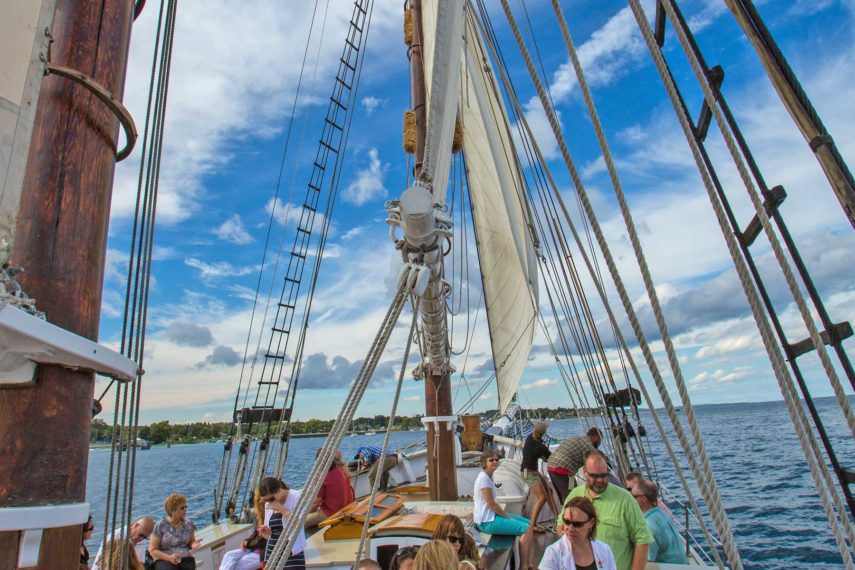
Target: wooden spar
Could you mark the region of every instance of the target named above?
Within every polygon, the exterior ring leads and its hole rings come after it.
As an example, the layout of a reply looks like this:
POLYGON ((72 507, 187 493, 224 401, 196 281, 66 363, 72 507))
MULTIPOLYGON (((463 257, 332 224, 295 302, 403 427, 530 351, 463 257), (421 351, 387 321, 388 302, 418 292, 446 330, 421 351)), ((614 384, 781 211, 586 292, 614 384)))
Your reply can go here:
MULTIPOLYGON (((95 341, 98 337, 105 253, 119 124, 113 113, 85 88, 63 77, 49 76, 43 80, 32 137, 11 263, 26 269, 18 281, 52 323, 95 341)), ((88 444, 95 376, 51 366, 38 366, 35 384, 0 392, 0 508, 85 503, 88 444)), ((96 3, 58 0, 52 30, 51 61, 87 74, 120 99, 123 91, 134 2, 106 0, 96 3)), ((42 537, 37 568, 55 570, 78 569, 83 522, 45 531, 42 537)), ((20 531, 0 532, 0 545, 19 547, 20 531)), ((2 568, 15 567, 17 555, 4 549, 2 568)))
MULTIPOLYGON (((431 500, 458 500, 454 439, 456 434, 453 425, 450 430, 447 423, 436 424, 428 422, 426 426, 426 432, 428 476, 431 500)), ((426 130, 426 94, 422 53, 422 37, 421 0, 411 0, 409 5, 413 12, 414 31, 413 42, 410 52, 411 94, 416 120, 416 144, 414 174, 416 180, 420 175, 424 157, 426 130)), ((453 416, 450 374, 433 375, 425 372, 425 417, 453 416)))

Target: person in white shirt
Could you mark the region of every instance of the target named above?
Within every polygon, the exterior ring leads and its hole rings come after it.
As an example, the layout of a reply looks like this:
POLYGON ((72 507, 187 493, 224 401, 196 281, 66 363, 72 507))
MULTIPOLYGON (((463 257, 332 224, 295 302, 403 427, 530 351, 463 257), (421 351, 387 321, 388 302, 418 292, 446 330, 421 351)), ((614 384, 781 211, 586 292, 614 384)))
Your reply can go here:
POLYGON ((507 513, 496 501, 496 486, 493 481, 493 474, 499 466, 499 458, 497 453, 493 451, 486 451, 481 454, 481 471, 476 478, 473 494, 474 507, 473 512, 473 520, 477 529, 488 534, 520 536, 520 555, 522 568, 528 568, 532 565, 531 552, 531 546, 533 539, 533 531, 529 519, 512 513, 507 513))
POLYGON ((596 512, 592 501, 586 497, 573 497, 567 504, 562 515, 562 537, 547 548, 539 565, 539 570, 618 570, 610 547, 605 543, 595 539, 597 523, 596 512))
MULTIPOLYGON (((145 516, 141 518, 131 525, 130 530, 126 528, 116 529, 112 534, 110 540, 120 539, 122 535, 131 540, 138 558, 142 562, 145 558, 145 554, 147 545, 146 542, 153 531, 155 523, 152 517, 145 516)), ((92 570, 101 570, 101 561, 103 553, 103 541, 96 555, 92 570)))

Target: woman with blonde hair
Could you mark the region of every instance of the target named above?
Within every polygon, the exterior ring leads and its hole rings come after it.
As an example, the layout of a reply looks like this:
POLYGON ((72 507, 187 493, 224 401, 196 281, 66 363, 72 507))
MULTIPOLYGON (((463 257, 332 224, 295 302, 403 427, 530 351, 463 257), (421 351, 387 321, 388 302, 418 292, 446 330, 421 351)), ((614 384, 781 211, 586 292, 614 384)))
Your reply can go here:
POLYGON ((598 519, 593 503, 588 497, 572 497, 565 506, 562 516, 562 537, 546 549, 538 568, 542 570, 617 570, 613 553, 607 544, 596 539, 598 519))
POLYGON ((104 544, 104 558, 109 560, 109 568, 113 569, 144 570, 144 567, 137 557, 134 544, 129 538, 116 538, 104 544))
POLYGON ((415 558, 413 565, 413 570, 458 570, 458 562, 457 555, 448 541, 442 540, 433 540, 421 546, 415 558))

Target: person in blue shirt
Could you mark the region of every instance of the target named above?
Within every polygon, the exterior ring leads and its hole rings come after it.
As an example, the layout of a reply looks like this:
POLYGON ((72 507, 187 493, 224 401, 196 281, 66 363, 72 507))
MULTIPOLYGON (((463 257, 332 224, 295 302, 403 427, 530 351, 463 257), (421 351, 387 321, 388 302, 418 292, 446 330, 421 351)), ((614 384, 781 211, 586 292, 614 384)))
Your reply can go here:
POLYGON ((634 486, 631 492, 638 502, 654 540, 648 547, 648 560, 653 562, 675 564, 688 564, 684 545, 672 517, 659 507, 658 492, 657 486, 650 481, 639 481, 634 486))
POLYGON ((380 461, 382 450, 379 446, 370 445, 360 447, 357 451, 354 458, 358 463, 357 469, 360 470, 370 466, 368 478, 372 489, 379 472, 380 480, 379 490, 384 491, 388 486, 389 476, 389 472, 398 465, 398 459, 395 451, 388 451, 382 461, 380 461))

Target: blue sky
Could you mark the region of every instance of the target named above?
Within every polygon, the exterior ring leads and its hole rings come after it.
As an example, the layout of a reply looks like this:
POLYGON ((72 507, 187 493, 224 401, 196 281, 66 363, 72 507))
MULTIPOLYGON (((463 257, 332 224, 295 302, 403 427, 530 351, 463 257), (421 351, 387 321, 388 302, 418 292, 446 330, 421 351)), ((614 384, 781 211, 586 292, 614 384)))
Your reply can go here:
MULTIPOLYGON (((241 367, 268 224, 289 124, 290 140, 270 243, 290 246, 296 221, 289 205, 302 201, 308 172, 352 4, 342 1, 319 6, 296 112, 290 117, 312 13, 311 3, 213 2, 180 4, 166 127, 147 345, 141 421, 222 420, 230 415, 241 367)), ((620 171, 695 403, 772 400, 780 397, 688 148, 626 4, 609 0, 594 3, 580 0, 562 3, 620 171)), ((408 161, 401 149, 401 116, 409 105, 408 68, 401 36, 401 1, 376 3, 358 103, 314 306, 295 418, 334 417, 384 312, 399 264, 388 235, 383 204, 404 191, 408 161)), ((719 0, 681 1, 709 63, 726 69, 725 92, 769 184, 784 184, 790 196, 782 209, 836 321, 855 319, 855 278, 845 254, 855 248, 855 238, 810 151, 774 94, 753 50, 719 0)), ((855 116, 852 112, 855 2, 849 1, 766 1, 758 6, 846 159, 855 158, 855 116)), ((550 1, 525 2, 565 135, 643 321, 650 321, 643 289, 598 149, 554 21, 550 1)), ((120 332, 128 242, 138 166, 138 154, 117 167, 102 311, 102 341, 115 344, 120 332)), ((514 48, 506 40, 503 51, 530 122, 567 201, 572 202, 571 185, 541 109, 514 48)), ((156 8, 149 6, 134 28, 125 99, 139 125, 143 122, 156 8)), ((569 406, 570 400, 540 334, 520 390, 523 404, 569 406)), ((468 356, 454 359, 473 391, 489 376, 490 354, 477 285, 471 284, 469 314, 475 326, 468 356)), ((403 333, 391 340, 375 382, 360 407, 359 414, 387 413, 403 347, 403 333)), ((694 115, 701 97, 674 36, 668 36, 667 55, 694 115)), ((735 169, 723 167, 719 174, 736 197, 734 207, 741 219, 751 218, 735 169)), ((407 379, 400 411, 413 414, 423 409, 423 384, 407 379)), ((800 322, 784 287, 771 288, 788 330, 796 331, 800 322)), ((806 375, 819 396, 831 393, 815 362, 806 360, 806 375)), ((726 150, 713 127, 708 146, 717 164, 726 164, 726 150)), ((491 18, 501 39, 509 40, 508 25, 496 2, 491 18)), ((774 271, 767 251, 759 245, 759 263, 765 273, 774 271)), ((488 388, 477 408, 495 407, 495 389, 488 388)), ((455 321, 457 347, 463 344, 462 316, 455 321)), ((263 291, 270 287, 271 263, 263 275, 263 291)), ((467 387, 461 384, 455 404, 465 402, 467 387)), ((665 361, 661 343, 654 343, 657 358, 665 361)))

